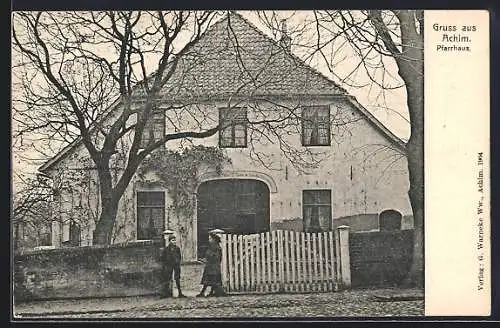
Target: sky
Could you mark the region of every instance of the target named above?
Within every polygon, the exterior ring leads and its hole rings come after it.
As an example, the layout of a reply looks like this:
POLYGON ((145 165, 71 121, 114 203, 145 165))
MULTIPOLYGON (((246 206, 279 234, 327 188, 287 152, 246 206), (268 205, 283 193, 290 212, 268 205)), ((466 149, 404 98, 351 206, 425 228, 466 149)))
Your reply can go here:
MULTIPOLYGON (((357 87, 351 87, 347 84, 343 83, 339 80, 338 76, 348 76, 359 61, 347 47, 335 54, 340 59, 334 68, 335 77, 330 71, 323 61, 315 60, 307 61, 311 66, 339 84, 351 94, 381 122, 398 137, 404 140, 409 138, 408 110, 407 110, 405 89, 401 88, 389 91, 385 89, 382 94, 381 89, 371 83, 366 75, 358 74, 351 76, 358 84, 364 84, 367 86, 361 88, 357 87)), ((297 39, 307 37, 307 34, 302 33, 299 37, 294 31, 313 17, 311 12, 299 11, 278 11, 276 14, 277 20, 286 19, 288 29, 292 38, 292 52, 303 59, 306 53, 296 44, 301 43, 303 39, 297 39)), ((279 38, 279 33, 270 31, 255 12, 249 11, 239 11, 240 14, 256 26, 263 32, 269 36, 275 39, 279 38)), ((38 161, 29 161, 14 157, 13 168, 16 172, 27 173, 34 173, 42 162, 38 161)), ((397 77, 397 68, 393 60, 389 58, 384 62, 386 70, 393 75, 397 77)), ((38 155, 34 152, 27 152, 22 155, 31 158, 37 158, 38 155)), ((13 89, 13 99, 18 95, 13 89)))

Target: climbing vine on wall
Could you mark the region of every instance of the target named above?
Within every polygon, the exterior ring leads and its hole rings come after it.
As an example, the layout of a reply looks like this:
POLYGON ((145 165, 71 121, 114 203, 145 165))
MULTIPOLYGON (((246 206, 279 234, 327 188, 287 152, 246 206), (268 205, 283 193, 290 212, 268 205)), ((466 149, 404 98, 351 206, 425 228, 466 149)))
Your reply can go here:
POLYGON ((230 160, 220 148, 214 147, 208 147, 199 145, 179 151, 175 151, 167 149, 160 149, 151 154, 149 158, 145 159, 138 172, 138 177, 143 180, 146 172, 153 172, 160 178, 159 184, 167 189, 173 201, 172 208, 178 217, 182 216, 188 218, 193 216, 195 205, 195 199, 193 194, 197 185, 200 183, 199 178, 199 173, 203 170, 214 170, 220 174, 224 165, 230 163, 230 160))

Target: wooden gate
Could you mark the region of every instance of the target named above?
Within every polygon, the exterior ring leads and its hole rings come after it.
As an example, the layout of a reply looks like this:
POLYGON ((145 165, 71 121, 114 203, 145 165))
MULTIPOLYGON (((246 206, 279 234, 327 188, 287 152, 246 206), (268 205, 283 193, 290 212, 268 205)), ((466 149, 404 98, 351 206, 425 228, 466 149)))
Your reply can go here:
POLYGON ((221 234, 222 258, 222 275, 223 285, 228 293, 243 292, 325 292, 338 290, 339 283, 342 272, 340 265, 340 250, 339 233, 332 231, 316 233, 277 230, 269 232, 248 235, 226 234, 221 234))

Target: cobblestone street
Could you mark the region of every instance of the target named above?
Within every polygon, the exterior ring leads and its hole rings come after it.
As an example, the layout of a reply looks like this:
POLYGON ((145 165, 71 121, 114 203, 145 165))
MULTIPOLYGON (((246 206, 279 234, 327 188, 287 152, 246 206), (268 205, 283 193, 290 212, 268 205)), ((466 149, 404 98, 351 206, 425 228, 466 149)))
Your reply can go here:
POLYGON ((144 318, 241 318, 278 317, 284 318, 303 317, 358 317, 422 316, 424 312, 423 292, 420 290, 380 289, 362 289, 332 293, 310 294, 279 294, 257 295, 242 295, 217 298, 199 298, 189 297, 185 299, 160 299, 156 296, 107 299, 67 300, 39 302, 33 302, 20 304, 15 307, 15 314, 17 318, 73 318, 80 318, 84 319, 93 318, 127 318, 131 319, 144 318), (394 296, 404 299, 394 301, 394 296))

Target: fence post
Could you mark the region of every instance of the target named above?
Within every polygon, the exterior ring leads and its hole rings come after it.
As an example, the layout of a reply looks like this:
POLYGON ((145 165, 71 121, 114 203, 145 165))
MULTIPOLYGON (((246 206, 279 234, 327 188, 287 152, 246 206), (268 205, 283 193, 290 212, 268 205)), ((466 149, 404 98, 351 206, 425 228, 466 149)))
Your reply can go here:
POLYGON ((351 285, 351 274, 350 265, 349 242, 349 226, 342 225, 337 228, 338 229, 339 243, 338 242, 339 248, 339 258, 341 278, 341 285, 345 288, 349 288, 351 285))
POLYGON ((221 272, 222 278, 222 285, 226 292, 229 290, 228 285, 228 265, 227 238, 228 234, 222 234, 221 236, 222 258, 221 264, 222 268, 221 272))
POLYGON ((277 237, 278 243, 278 256, 279 276, 279 289, 280 291, 284 291, 284 265, 283 260, 284 262, 283 243, 283 231, 278 229, 277 233, 278 233, 277 237))

